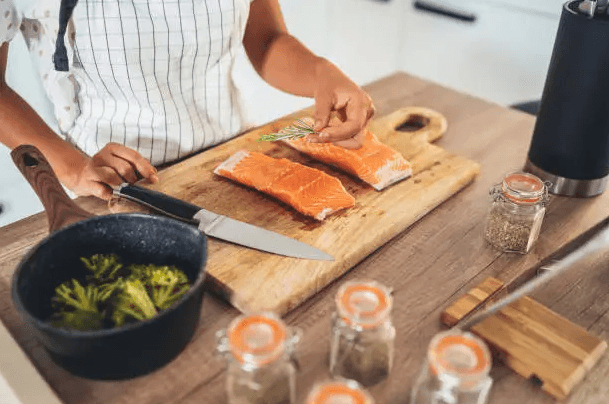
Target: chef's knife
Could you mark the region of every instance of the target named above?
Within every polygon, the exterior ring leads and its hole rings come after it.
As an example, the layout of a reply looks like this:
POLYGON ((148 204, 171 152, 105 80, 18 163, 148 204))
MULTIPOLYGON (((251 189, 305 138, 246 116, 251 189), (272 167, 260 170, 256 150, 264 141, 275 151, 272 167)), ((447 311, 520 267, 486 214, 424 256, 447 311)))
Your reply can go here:
POLYGON ((197 206, 156 191, 124 183, 113 191, 114 195, 139 203, 168 216, 197 225, 200 231, 209 236, 252 248, 284 256, 317 260, 325 260, 334 261, 333 257, 309 245, 282 235, 259 227, 208 211, 197 206))

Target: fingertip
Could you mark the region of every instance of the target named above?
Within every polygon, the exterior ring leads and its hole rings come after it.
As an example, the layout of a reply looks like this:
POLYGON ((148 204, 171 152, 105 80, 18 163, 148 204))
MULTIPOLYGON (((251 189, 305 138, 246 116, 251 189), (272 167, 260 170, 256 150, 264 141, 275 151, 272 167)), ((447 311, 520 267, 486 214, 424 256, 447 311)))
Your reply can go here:
POLYGON ((149 176, 149 179, 152 184, 153 183, 157 183, 159 180, 158 175, 155 173, 154 173, 149 176))
POLYGON ((327 125, 325 125, 323 120, 319 119, 316 119, 314 124, 313 129, 317 132, 324 128, 327 125))

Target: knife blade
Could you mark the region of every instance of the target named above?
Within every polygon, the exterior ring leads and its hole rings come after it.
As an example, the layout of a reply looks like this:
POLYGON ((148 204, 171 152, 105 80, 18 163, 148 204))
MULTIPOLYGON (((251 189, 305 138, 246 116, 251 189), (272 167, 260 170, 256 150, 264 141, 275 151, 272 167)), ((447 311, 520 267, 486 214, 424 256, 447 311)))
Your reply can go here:
POLYGON ((318 249, 307 244, 272 231, 268 230, 203 209, 197 206, 162 193, 126 183, 114 189, 112 194, 141 204, 170 217, 195 225, 206 235, 255 249, 284 256, 307 259, 334 261, 333 257, 318 249))

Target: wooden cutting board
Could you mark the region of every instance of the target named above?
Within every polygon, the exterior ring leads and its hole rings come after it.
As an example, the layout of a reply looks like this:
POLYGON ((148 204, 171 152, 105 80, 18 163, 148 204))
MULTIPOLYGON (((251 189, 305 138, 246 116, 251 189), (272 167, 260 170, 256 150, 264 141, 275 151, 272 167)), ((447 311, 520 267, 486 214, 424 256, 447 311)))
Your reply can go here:
MULTIPOLYGON (((446 130, 446 121, 440 114, 424 108, 406 107, 372 121, 368 127, 383 142, 401 152, 413 164, 413 176, 380 192, 360 181, 311 159, 283 144, 256 141, 261 134, 277 131, 299 117, 312 115, 312 109, 304 110, 254 130, 159 171, 159 182, 154 185, 142 185, 192 203, 211 211, 283 234, 314 246, 332 255, 335 261, 318 261, 281 257, 210 238, 207 271, 210 281, 210 288, 243 312, 269 310, 284 314, 318 291, 471 182, 479 172, 479 164, 429 143, 442 136, 446 130), (239 149, 261 152, 276 158, 285 158, 320 169, 339 178, 345 187, 356 198, 356 206, 333 215, 321 222, 300 214, 288 206, 264 194, 213 174, 213 169, 239 149), (404 122, 411 131, 396 131, 404 122)), ((113 211, 134 210, 133 205, 119 200, 113 211)))

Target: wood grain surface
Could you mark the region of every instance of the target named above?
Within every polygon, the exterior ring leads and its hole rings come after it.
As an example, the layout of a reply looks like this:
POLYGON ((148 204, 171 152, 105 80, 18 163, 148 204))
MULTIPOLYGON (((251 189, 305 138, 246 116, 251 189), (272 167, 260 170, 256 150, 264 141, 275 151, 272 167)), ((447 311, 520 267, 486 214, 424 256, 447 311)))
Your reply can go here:
POLYGON ((23 145, 12 150, 11 156, 15 164, 25 178, 30 184, 42 202, 45 209, 49 226, 49 230, 51 233, 59 229, 72 223, 86 219, 94 216, 81 208, 67 195, 45 157, 36 147, 29 145, 23 145))
MULTIPOLYGON (((310 110, 256 129, 226 143, 160 171, 158 184, 144 186, 192 203, 211 211, 283 234, 323 250, 334 257, 334 261, 321 261, 290 258, 262 252, 215 239, 210 239, 207 273, 217 291, 243 312, 270 311, 284 314, 321 289, 472 181, 479 172, 479 164, 431 144, 446 132, 446 119, 437 112, 424 108, 407 106, 372 121, 369 127, 379 140, 400 152, 412 164, 413 176, 380 192, 361 181, 324 164, 313 160, 284 144, 277 142, 257 142, 261 134, 277 131, 301 116, 310 115, 310 110), (266 195, 214 174, 212 169, 239 150, 255 151, 277 158, 286 158, 324 171, 340 179, 343 185, 356 199, 356 206, 331 215, 322 222, 300 214, 288 205, 266 195), (425 126, 412 131, 396 131, 397 126, 415 120, 425 126)), ((116 210, 125 211, 117 204, 116 210)))
POLYGON ((501 289, 503 284, 500 280, 490 277, 481 283, 468 291, 465 295, 461 297, 455 302, 449 306, 442 312, 441 317, 442 323, 449 327, 452 327, 475 309, 483 306, 485 302, 486 302, 497 294, 501 289))
MULTIPOLYGON (((478 99, 403 73, 398 73, 364 87, 373 98, 379 117, 407 105, 425 106, 440 112, 447 118, 449 125, 446 134, 435 145, 481 164, 481 172, 474 182, 379 248, 352 269, 283 317, 287 323, 302 329, 303 335, 296 352, 300 365, 297 381, 297 402, 301 403, 315 382, 329 378, 328 359, 330 336, 330 317, 334 307, 333 297, 343 281, 358 279, 373 279, 392 287, 394 291, 393 321, 397 332, 394 367, 389 378, 369 389, 378 404, 406 404, 412 384, 421 367, 430 338, 442 328, 439 318, 445 308, 490 275, 509 285, 522 274, 577 236, 605 218, 609 211, 609 192, 587 199, 552 197, 536 244, 527 255, 501 253, 484 242, 483 231, 489 203, 489 188, 500 181, 505 173, 521 168, 524 164, 535 120, 533 116, 478 99)), ((24 253, 48 234, 45 214, 38 214, 0 229, 0 317, 7 328, 64 404, 226 404, 224 364, 214 357, 215 331, 226 327, 240 312, 212 295, 205 295, 199 327, 193 339, 182 354, 159 371, 141 378, 118 382, 100 382, 74 377, 55 365, 20 319, 10 301, 10 284, 13 271, 24 253)), ((609 272, 605 269, 609 251, 604 257, 552 281, 533 295, 534 299, 605 340, 609 337, 609 272)), ((489 399, 492 404, 550 404, 556 401, 533 383, 524 379, 496 360, 491 372, 494 382, 489 399)), ((561 404, 604 404, 609 402, 609 356, 606 352, 585 378, 561 404)), ((107 204, 91 198, 80 198, 77 203, 86 210, 99 214, 108 212, 107 204)))
MULTIPOLYGON (((505 307, 495 314, 476 324, 471 328, 471 332, 483 339, 501 361, 525 378, 538 380, 542 389, 558 399, 564 399, 595 365, 607 348, 607 342, 599 339, 584 329, 532 299, 526 296, 505 307)), ((489 277, 447 308, 442 314, 441 321, 450 328, 462 318, 481 305, 501 288, 502 283, 495 278, 489 277)))

